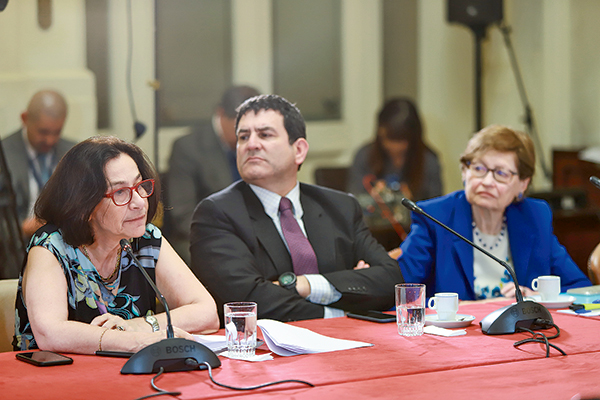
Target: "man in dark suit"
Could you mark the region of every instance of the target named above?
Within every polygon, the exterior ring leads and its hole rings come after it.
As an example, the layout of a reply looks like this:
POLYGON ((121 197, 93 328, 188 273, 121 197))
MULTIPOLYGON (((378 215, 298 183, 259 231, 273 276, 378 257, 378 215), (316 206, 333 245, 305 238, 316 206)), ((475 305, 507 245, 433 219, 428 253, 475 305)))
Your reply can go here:
POLYGON ((17 212, 23 234, 27 237, 31 236, 42 224, 33 217, 33 205, 39 193, 61 158, 76 143, 60 137, 67 115, 67 103, 61 94, 52 90, 43 90, 34 94, 30 101, 26 110, 21 114, 22 128, 4 139, 2 143, 16 198, 17 212))
POLYGON ((165 233, 176 250, 189 266, 190 261, 189 248, 189 239, 190 225, 193 212, 198 203, 207 196, 224 188, 236 180, 240 179, 235 162, 235 149, 236 141, 235 126, 236 108, 245 100, 260 93, 250 86, 235 86, 228 89, 223 95, 221 101, 214 114, 211 123, 195 126, 190 134, 183 136, 174 142, 169 162, 169 168, 166 183, 166 196, 165 233))
POLYGON ((249 99, 240 106, 236 122, 237 142, 237 166, 243 180, 235 183, 202 201, 197 208, 192 219, 191 240, 192 269, 213 295, 222 314, 222 304, 232 301, 254 301, 258 303, 259 318, 270 318, 285 321, 315 318, 343 316, 345 310, 386 310, 394 305, 394 285, 403 281, 399 268, 372 236, 364 223, 359 203, 348 194, 298 182, 297 173, 308 152, 304 121, 298 109, 286 100, 276 95, 264 95, 249 99), (304 273, 304 262, 311 265, 309 273, 304 273), (293 228, 300 234, 291 237, 293 228))

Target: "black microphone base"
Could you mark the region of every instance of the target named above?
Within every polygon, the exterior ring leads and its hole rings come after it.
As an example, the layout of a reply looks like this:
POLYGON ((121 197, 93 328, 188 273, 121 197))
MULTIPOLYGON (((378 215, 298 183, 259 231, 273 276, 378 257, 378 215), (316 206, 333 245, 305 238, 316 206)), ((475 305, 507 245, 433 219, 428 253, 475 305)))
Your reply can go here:
POLYGON ((538 319, 549 321, 549 323, 553 323, 552 315, 543 305, 529 300, 525 300, 502 308, 495 311, 486 316, 480 323, 483 333, 491 335, 511 334, 517 332, 518 328, 527 328, 533 330, 547 328, 547 324, 541 325, 535 322, 538 319))
POLYGON ((207 367, 201 363, 206 361, 213 368, 217 368, 222 364, 217 356, 207 347, 197 342, 181 338, 168 338, 144 348, 133 355, 130 358, 121 369, 121 374, 143 374, 158 373, 161 366, 165 372, 183 371, 201 369, 206 369, 207 367))

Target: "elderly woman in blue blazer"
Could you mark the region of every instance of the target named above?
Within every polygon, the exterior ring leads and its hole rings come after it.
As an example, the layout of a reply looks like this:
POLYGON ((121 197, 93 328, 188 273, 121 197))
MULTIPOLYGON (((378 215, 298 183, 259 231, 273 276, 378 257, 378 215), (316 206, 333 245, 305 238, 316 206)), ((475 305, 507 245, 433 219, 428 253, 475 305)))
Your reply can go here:
MULTIPOLYGON (((494 125, 484 128, 472 137, 460 159, 464 189, 441 197, 418 203, 423 210, 459 233, 513 266, 524 295, 535 294, 530 288, 532 280, 542 275, 557 275, 561 277, 561 290, 590 285, 590 281, 573 261, 552 232, 552 215, 548 204, 541 200, 525 198, 525 193, 535 170, 535 154, 533 142, 529 136, 503 126, 494 125)), ((472 300, 503 296, 509 297, 514 296, 515 288, 510 275, 501 265, 422 215, 413 212, 411 232, 401 246, 402 252, 398 262, 406 282, 418 282, 427 284, 427 297, 439 292, 457 292, 461 300, 472 300)))

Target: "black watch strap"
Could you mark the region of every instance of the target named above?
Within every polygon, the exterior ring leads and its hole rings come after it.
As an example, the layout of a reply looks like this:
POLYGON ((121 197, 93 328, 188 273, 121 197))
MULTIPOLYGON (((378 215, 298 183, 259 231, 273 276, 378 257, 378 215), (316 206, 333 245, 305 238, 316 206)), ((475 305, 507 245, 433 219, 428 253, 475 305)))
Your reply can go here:
POLYGON ((294 289, 296 286, 297 279, 296 275, 292 272, 285 272, 279 276, 278 281, 281 287, 285 288, 286 289, 294 289))

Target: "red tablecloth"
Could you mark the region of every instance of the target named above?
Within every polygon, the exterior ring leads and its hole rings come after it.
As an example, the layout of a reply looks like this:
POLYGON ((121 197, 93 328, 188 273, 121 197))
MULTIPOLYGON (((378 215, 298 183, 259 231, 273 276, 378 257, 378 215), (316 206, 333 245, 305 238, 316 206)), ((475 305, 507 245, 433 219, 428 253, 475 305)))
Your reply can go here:
MULTIPOLYGON (((491 312, 508 302, 461 305, 459 313, 475 315, 476 319, 467 329, 467 335, 449 338, 429 335, 408 338, 399 336, 395 323, 381 324, 347 318, 304 321, 293 323, 331 337, 369 342, 375 346, 337 352, 289 357, 276 357, 273 361, 254 363, 221 358, 223 365, 214 371, 215 380, 235 386, 254 385, 265 382, 291 378, 309 381, 318 387, 310 389, 289 384, 262 389, 258 393, 276 397, 325 395, 339 393, 335 398, 356 393, 377 395, 379 391, 388 391, 388 384, 399 390, 405 386, 428 393, 446 393, 454 384, 452 380, 461 382, 460 390, 472 392, 484 386, 501 389, 506 386, 516 393, 528 379, 534 379, 532 383, 548 382, 549 387, 562 385, 553 372, 559 375, 565 371, 578 370, 590 372, 568 378, 575 383, 562 386, 571 390, 576 384, 589 383, 591 391, 600 396, 600 391, 591 383, 599 381, 600 363, 599 318, 586 318, 552 313, 556 324, 561 328, 561 336, 551 342, 562 348, 569 356, 563 357, 553 349, 551 359, 544 359, 545 351, 539 344, 528 344, 514 349, 513 342, 531 336, 524 334, 493 336, 483 335, 477 322, 491 312), (487 378, 497 383, 488 384, 487 378), (530 378, 525 371, 531 371, 530 378)), ((150 386, 151 375, 121 375, 119 371, 126 360, 91 356, 75 355, 73 365, 40 368, 17 361, 13 353, 2 353, 0 357, 0 392, 3 398, 116 398, 131 399, 154 392, 150 386)), ((158 379, 157 385, 165 389, 183 391, 182 399, 203 399, 233 396, 255 396, 250 392, 239 392, 218 387, 211 383, 206 371, 168 373, 158 379)), ((543 398, 566 398, 557 395, 543 398)), ((551 391, 551 395, 565 392, 551 391)))
POLYGON ((275 399, 292 398, 297 400, 312 399, 426 399, 462 400, 472 398, 490 400, 524 399, 563 400, 570 400, 576 395, 580 395, 582 399, 597 399, 600 395, 600 382, 598 378, 600 370, 600 353, 588 353, 547 359, 540 359, 456 369, 413 375, 398 376, 379 379, 361 380, 334 385, 324 385, 309 389, 294 389, 284 392, 255 393, 244 398, 251 399, 275 399))

